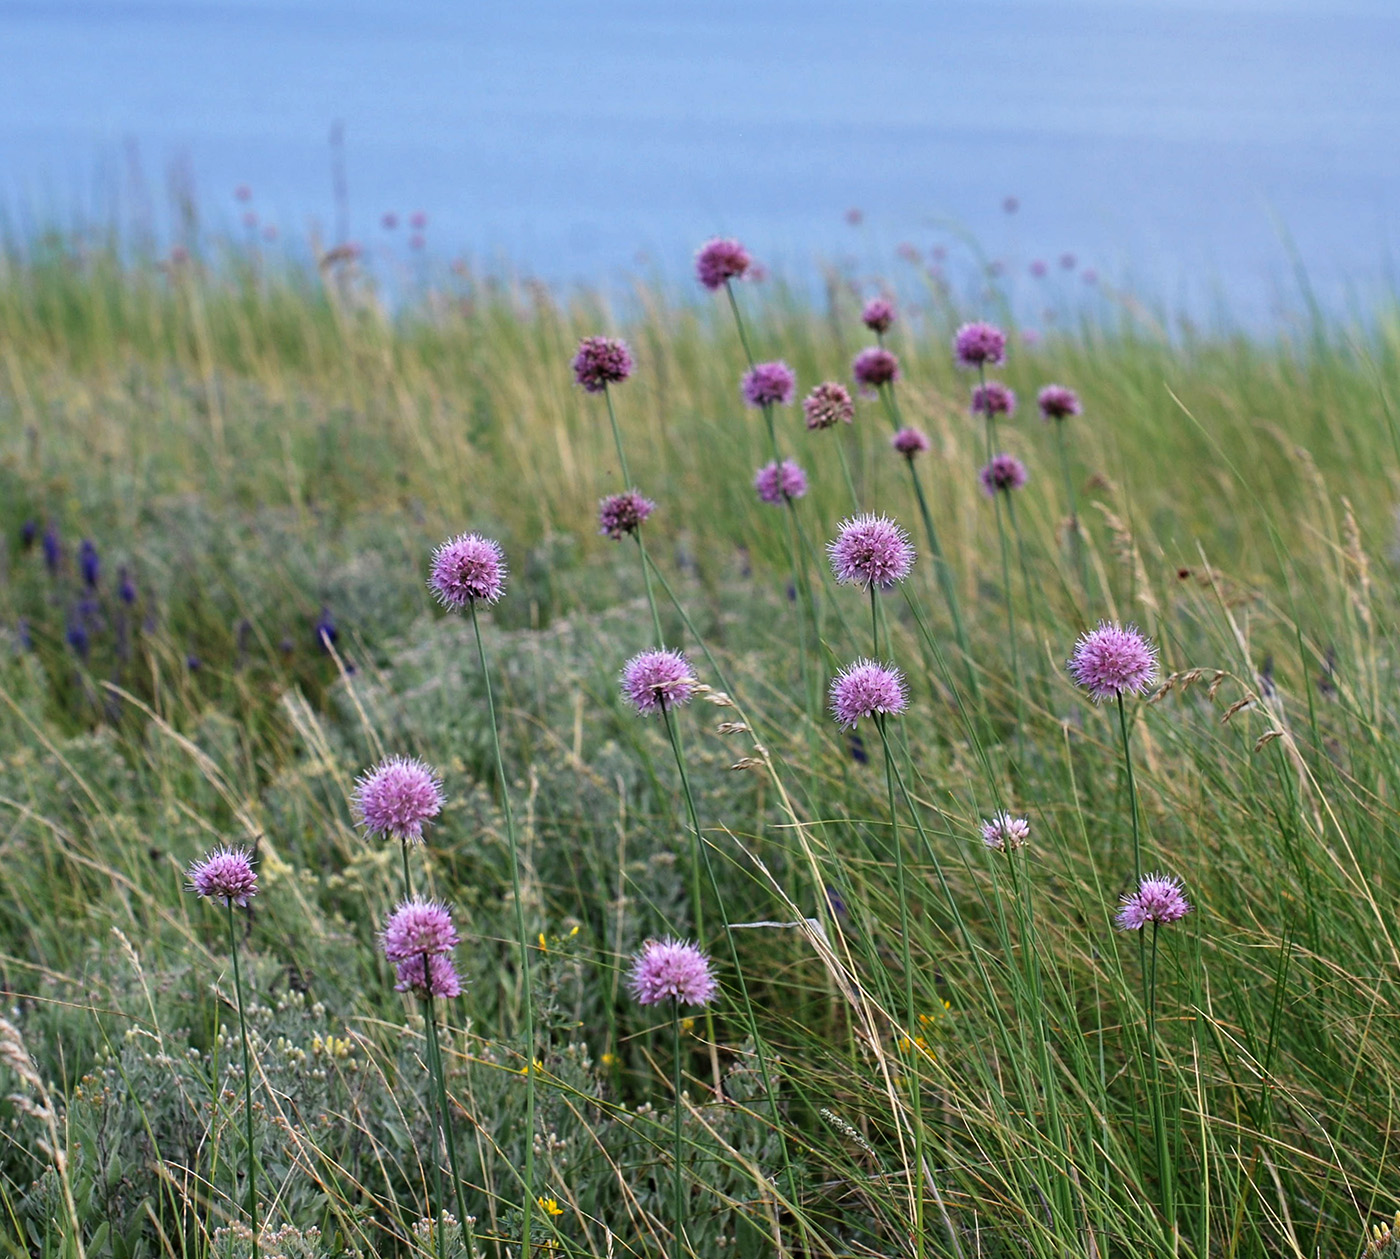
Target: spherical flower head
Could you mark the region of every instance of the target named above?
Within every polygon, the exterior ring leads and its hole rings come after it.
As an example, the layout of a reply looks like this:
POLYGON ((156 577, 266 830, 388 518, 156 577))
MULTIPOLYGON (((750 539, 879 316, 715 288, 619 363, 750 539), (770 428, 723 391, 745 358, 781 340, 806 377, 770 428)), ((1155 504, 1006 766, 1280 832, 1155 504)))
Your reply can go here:
POLYGON ((656 504, 633 489, 601 500, 599 508, 599 533, 614 540, 620 540, 630 534, 636 534, 641 525, 655 509, 656 504))
POLYGON ((743 245, 734 239, 715 238, 704 244, 696 254, 695 265, 697 279, 706 288, 712 291, 719 289, 729 280, 743 277, 753 263, 751 257, 743 245))
POLYGON ((883 385, 892 383, 899 379, 900 371, 897 356, 882 347, 868 347, 860 352, 853 361, 852 368, 853 377, 863 389, 877 389, 883 385))
POLYGON ((887 332, 896 320, 896 313, 892 302, 882 297, 876 297, 866 302, 863 308, 861 318, 864 325, 873 332, 880 334, 887 332))
POLYGON ((849 391, 839 382, 824 382, 814 387, 804 399, 803 410, 808 430, 817 430, 832 427, 839 422, 852 423, 854 415, 854 403, 849 391))
POLYGON ((192 864, 188 871, 189 887, 198 896, 221 902, 226 906, 234 905, 245 907, 258 890, 251 852, 243 847, 234 848, 222 847, 208 853, 201 859, 192 864))
POLYGON ((591 393, 603 392, 609 385, 621 383, 629 378, 633 370, 633 361, 628 347, 623 340, 603 337, 587 337, 582 339, 572 363, 576 383, 591 393))
POLYGON ((433 556, 429 585, 440 602, 448 608, 462 609, 477 601, 493 605, 503 594, 507 570, 503 551, 498 543, 474 532, 450 539, 439 546, 433 556))
POLYGON ((635 956, 629 986, 632 994, 640 1005, 654 1005, 670 999, 679 1004, 702 1006, 710 1004, 717 995, 718 987, 709 959, 696 945, 672 939, 648 941, 635 956))
POLYGON ((973 388, 971 410, 974 415, 998 416, 1003 414, 1009 418, 1014 413, 1016 405, 1016 397, 1011 389, 1000 382, 991 381, 973 388))
POLYGON ((1081 414, 1081 404, 1077 394, 1069 388, 1054 383, 1041 389, 1038 395, 1038 405, 1043 419, 1047 421, 1064 419, 1081 414))
POLYGON ((747 404, 754 408, 778 404, 787 406, 793 400, 796 383, 795 373, 785 362, 776 361, 757 364, 742 378, 742 394, 747 404))
POLYGON ((690 664, 683 654, 673 650, 661 649, 641 652, 626 662, 622 673, 621 686, 624 697, 644 716, 687 703, 693 695, 696 685, 690 664))
POLYGON ((971 322, 963 325, 958 329, 954 339, 954 347, 956 358, 959 364, 966 367, 995 366, 1003 364, 1005 360, 1006 337, 1002 330, 986 322, 971 322))
POLYGON ((1022 488, 1028 479, 1028 474, 1024 464, 1019 459, 1009 454, 1003 453, 995 456, 981 471, 980 476, 984 490, 989 497, 994 497, 998 491, 1010 492, 1022 488))
POLYGON ((926 452, 930 449, 930 442, 927 436, 919 429, 912 427, 907 427, 898 431, 891 439, 891 446, 895 451, 911 460, 919 454, 926 452))
POLYGON ((1142 878, 1136 891, 1123 895, 1116 919, 1119 930, 1139 930, 1148 922, 1163 925, 1178 921, 1191 911, 1192 907, 1185 898, 1180 880, 1161 874, 1152 874, 1142 878))
POLYGON ((1029 820, 1023 817, 1014 817, 1007 812, 997 813, 992 819, 983 822, 981 831, 984 842, 988 848, 997 851, 1016 850, 1025 846, 1028 841, 1030 831, 1029 820))
POLYGON ((442 903, 413 899, 402 902, 390 917, 382 936, 383 951, 387 960, 396 965, 420 956, 450 953, 458 944, 458 934, 452 922, 450 910, 442 903))
POLYGON ((1155 682, 1157 674, 1157 648, 1133 626, 1124 627, 1101 621, 1097 628, 1082 635, 1078 641, 1067 667, 1074 682, 1087 690, 1096 702, 1117 698, 1125 692, 1141 695, 1155 682))
POLYGON ((807 492, 808 486, 806 475, 800 466, 792 460, 784 460, 780 463, 771 462, 759 469, 754 478, 753 483, 759 497, 763 502, 779 506, 788 500, 804 497, 807 492))
POLYGON ((416 759, 396 756, 373 768, 357 780, 354 803, 359 822, 371 833, 391 837, 405 843, 422 843, 424 826, 439 814, 444 802, 441 782, 428 766, 416 759))
POLYGON ((908 697, 902 674, 898 669, 865 659, 859 659, 838 673, 830 685, 830 708, 834 718, 842 728, 853 728, 861 718, 900 714, 907 707, 908 697))
POLYGON ((837 582, 887 590, 907 577, 917 554, 907 533, 891 518, 867 513, 849 518, 841 523, 838 536, 826 546, 837 582))
POLYGON ((447 954, 434 954, 426 956, 420 954, 396 965, 396 991, 409 992, 424 998, 453 999, 461 994, 463 986, 452 958, 447 954))

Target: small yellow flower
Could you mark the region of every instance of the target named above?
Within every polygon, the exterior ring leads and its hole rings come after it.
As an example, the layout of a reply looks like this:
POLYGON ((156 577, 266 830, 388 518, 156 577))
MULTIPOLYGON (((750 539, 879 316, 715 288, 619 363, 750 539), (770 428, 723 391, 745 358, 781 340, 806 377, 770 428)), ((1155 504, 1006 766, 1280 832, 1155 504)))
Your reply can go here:
POLYGON ((540 931, 538 938, 539 948, 543 951, 548 952, 548 946, 545 934, 540 931))
POLYGON ((556 1199, 552 1197, 545 1198, 542 1196, 537 1199, 537 1204, 541 1210, 550 1216, 555 1217, 565 1214, 563 1208, 559 1206, 556 1199))
POLYGON ((616 1055, 610 1052, 605 1052, 600 1059, 603 1066, 610 1067, 615 1065, 617 1061, 616 1055))
POLYGON ((682 1020, 681 1025, 682 1031, 688 1034, 693 1031, 695 1024, 695 1019, 692 1017, 688 1017, 682 1020))

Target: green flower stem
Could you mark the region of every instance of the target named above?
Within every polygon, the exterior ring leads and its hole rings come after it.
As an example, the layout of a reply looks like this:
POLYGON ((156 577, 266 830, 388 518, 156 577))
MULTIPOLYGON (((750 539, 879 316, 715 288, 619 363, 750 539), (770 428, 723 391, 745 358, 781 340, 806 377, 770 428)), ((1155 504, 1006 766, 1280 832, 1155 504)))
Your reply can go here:
MULTIPOLYGON (((425 1022, 430 1068, 436 1087, 440 1125, 449 1160, 460 1225, 465 1229, 467 1217, 446 1085, 446 1071, 438 1034, 433 996, 430 990, 425 998, 425 1022)), ((429 976, 428 959, 424 957, 424 976, 426 984, 429 976)), ((441 1214, 444 1205, 440 1195, 438 1207, 441 1214)))
MULTIPOLYGON (((624 491, 636 489, 631 480, 610 388, 605 385, 604 394, 623 484, 624 491)), ((663 647, 663 637, 643 540, 639 529, 634 535, 641 554, 641 562, 648 603, 651 614, 657 648, 663 647)))
POLYGON ((1087 601, 1089 588, 1086 561, 1081 537, 1074 484, 1064 432, 1064 420, 1054 420, 1059 460, 1066 493, 1068 506, 1072 557, 1079 575, 1082 593, 1087 601))
POLYGON ((251 1058, 245 1014, 245 1009, 232 901, 226 902, 229 940, 234 976, 243 1057, 247 1156, 247 1208, 252 1236, 252 1257, 256 1259, 259 1253, 259 1234, 256 1173, 257 1168, 252 1099, 252 1077, 251 1058))
POLYGON ((1129 792, 1134 856, 1134 875, 1135 885, 1142 879, 1141 844, 1139 809, 1125 708, 1122 692, 1117 693, 1117 702, 1120 730, 1125 760, 1126 773, 1129 792))
POLYGON ((404 883, 404 895, 406 900, 412 900, 412 887, 408 847, 408 840, 401 840, 401 847, 404 883))
POLYGON ((734 318, 743 350, 750 369, 754 368, 755 362, 747 336, 745 325, 730 280, 725 279, 725 289, 734 318))
POLYGON ((681 1019, 678 998, 673 998, 671 1002, 673 1015, 674 1073, 674 1182, 673 1251, 675 1259, 682 1259, 684 1248, 683 1238, 684 1198, 682 1107, 682 1050, 681 1019))

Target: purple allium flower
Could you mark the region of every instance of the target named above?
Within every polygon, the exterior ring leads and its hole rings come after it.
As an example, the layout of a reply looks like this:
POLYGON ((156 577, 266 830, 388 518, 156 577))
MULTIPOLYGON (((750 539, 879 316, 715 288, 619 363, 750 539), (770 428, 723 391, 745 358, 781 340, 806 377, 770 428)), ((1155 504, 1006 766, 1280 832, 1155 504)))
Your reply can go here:
POLYGON ((1005 213, 1010 214, 1016 213, 1019 208, 1020 203, 1018 198, 1014 195, 1008 195, 1003 200, 1002 207, 1005 213))
POLYGON ((696 685, 690 664, 684 655, 677 651, 662 649, 641 652, 627 661, 622 672, 621 685, 624 696, 643 716, 687 703, 692 696, 696 685))
POLYGON ((462 610, 475 600, 488 604, 497 602, 503 593, 507 570, 502 549, 498 543, 474 532, 452 538, 440 545, 433 555, 429 585, 443 606, 462 610))
POLYGON ((1074 682, 1088 691, 1096 702, 1116 698, 1126 691, 1141 695, 1155 681, 1157 674, 1157 648, 1133 626, 1125 628, 1101 621, 1097 628, 1082 635, 1078 641, 1067 667, 1074 682))
POLYGON ((1043 420, 1060 420, 1081 414, 1081 404, 1076 392, 1066 387, 1052 383, 1041 389, 1038 395, 1038 404, 1043 420))
POLYGON ((395 965, 423 955, 447 954, 458 945, 458 934, 452 922, 450 909, 445 904, 414 899, 401 902, 389 919, 382 936, 382 945, 386 960, 395 965))
POLYGON ((1019 459, 1009 454, 1003 453, 997 455, 981 470, 980 477, 984 490, 989 497, 994 497, 999 490, 1009 492, 1022 488, 1029 477, 1024 464, 1019 459))
POLYGON ((420 954, 396 965, 396 991, 410 992, 421 997, 431 997, 449 999, 459 996, 462 991, 462 984, 451 955, 445 954, 435 954, 425 957, 420 954))
POLYGON ((620 540, 630 534, 636 534, 641 525, 655 509, 656 504, 633 489, 620 494, 612 495, 601 500, 599 508, 599 533, 614 540, 620 540))
POLYGON ((854 727, 860 719, 880 715, 897 715, 907 707, 908 697, 901 672, 897 669, 862 658, 840 671, 830 685, 830 709, 835 720, 844 728, 854 727))
POLYGON ((894 450, 912 461, 916 455, 926 452, 930 449, 930 442, 927 436, 919 429, 912 427, 907 427, 898 431, 891 439, 891 445, 894 450))
POLYGON ((957 360, 962 366, 975 367, 983 365, 1000 365, 1004 362, 1006 341, 1005 335, 999 328, 984 322, 965 323, 958 329, 954 339, 954 347, 957 360))
POLYGON ((354 808, 359 821, 369 832, 394 838, 406 843, 422 843, 423 826, 439 814, 444 802, 441 782, 431 769, 421 761, 396 755, 378 765, 357 780, 354 796, 354 808))
POLYGON ((827 548, 833 572, 838 582, 886 590, 906 578, 917 555, 907 533, 891 518, 867 513, 849 518, 842 522, 837 538, 828 543, 827 548))
POLYGON ((745 374, 741 382, 742 394, 747 404, 752 407, 762 407, 776 404, 789 405, 793 399, 796 383, 795 374, 785 362, 776 361, 758 364, 745 374))
POLYGON ((852 365, 853 377, 862 388, 877 389, 882 385, 889 384, 899 379, 900 371, 897 357, 890 351, 881 347, 868 347, 860 352, 855 358, 852 365))
POLYGON ((1013 851, 1025 846, 1028 841, 1030 831, 1029 820, 1023 817, 1014 817, 1007 812, 997 813, 992 819, 983 822, 981 832, 984 842, 989 849, 1000 851, 1009 849, 1013 851))
POLYGON ((1185 897, 1180 880, 1161 874, 1152 874, 1142 878, 1136 891, 1123 896, 1116 920, 1119 930, 1139 930, 1148 922, 1165 925, 1179 920, 1193 909, 1185 897))
POLYGON ((804 497, 808 489, 806 474, 797 463, 788 458, 779 463, 772 462, 760 468, 755 475, 753 485, 762 502, 779 506, 788 500, 804 497))
POLYGON ((1061 255, 1059 260, 1061 268, 1065 270, 1074 270, 1077 264, 1076 256, 1070 252, 1066 252, 1061 255))
POLYGON ((629 986, 632 995, 642 1005, 654 1005, 670 999, 680 1004, 704 1006, 710 1004, 719 992, 709 959, 695 944, 669 939, 649 940, 635 956, 629 986))
POLYGON ((875 297, 866 302, 862 311, 862 324, 879 335, 888 331, 895 321, 896 313, 892 302, 882 297, 875 297))
POLYGON ((628 347, 623 340, 596 336, 582 339, 572 363, 576 383, 591 393, 603 392, 608 385, 622 383, 633 373, 633 361, 628 347))
POLYGON ((220 901, 226 906, 232 905, 245 906, 258 891, 251 851, 241 847, 235 848, 221 847, 208 853, 200 860, 192 864, 188 871, 189 887, 198 896, 220 901))
POLYGON ((704 244, 696 254, 695 263, 696 276, 702 285, 712 291, 717 290, 731 279, 743 277, 752 263, 751 256, 739 242, 733 239, 715 238, 704 244))
POLYGON ((971 410, 974 415, 1004 415, 1009 418, 1015 411, 1016 399, 1014 392, 1010 388, 998 381, 990 381, 983 385, 979 385, 973 388, 971 410))
POLYGON ((1032 277, 1039 279, 1044 277, 1047 273, 1048 269, 1046 263, 1042 260, 1037 259, 1032 261, 1029 267, 1029 271, 1032 277))
POLYGON ((831 427, 839 422, 852 423, 854 415, 854 403, 848 390, 839 382, 824 382, 814 387, 804 399, 803 408, 806 425, 810 431, 831 427))

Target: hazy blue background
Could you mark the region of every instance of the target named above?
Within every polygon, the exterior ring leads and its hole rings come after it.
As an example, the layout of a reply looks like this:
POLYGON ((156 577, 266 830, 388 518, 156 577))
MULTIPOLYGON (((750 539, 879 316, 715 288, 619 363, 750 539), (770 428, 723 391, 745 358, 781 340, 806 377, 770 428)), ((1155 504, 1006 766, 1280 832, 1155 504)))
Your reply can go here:
MULTIPOLYGON (((406 227, 383 231, 382 212, 427 212, 426 256, 505 260, 556 281, 615 279, 644 256, 679 278, 697 242, 718 230, 740 235, 766 260, 800 276, 816 258, 845 256, 888 268, 900 241, 926 249, 949 236, 939 224, 959 221, 1029 289, 1026 264, 1070 251, 1105 278, 1199 309, 1217 285, 1245 318, 1263 314, 1290 275, 1278 228, 1285 224, 1330 305, 1388 282, 1400 182, 1400 4, 1312 0, 1221 0, 1205 5, 1156 0, 982 0, 978 3, 817 0, 597 0, 589 4, 526 0, 0 0, 0 202, 15 216, 136 214, 127 153, 138 152, 159 221, 167 231, 166 170, 177 159, 189 166, 207 227, 242 232, 234 187, 248 184, 259 221, 294 243, 317 221, 326 240, 337 236, 328 136, 333 120, 344 121, 351 235, 383 264, 408 255, 406 227), (842 218, 850 206, 866 213, 859 229, 842 218), (1015 216, 1000 209, 1008 193, 1021 201, 1015 216)), ((1084 287, 1080 278, 1052 267, 1051 285, 1084 287)))

